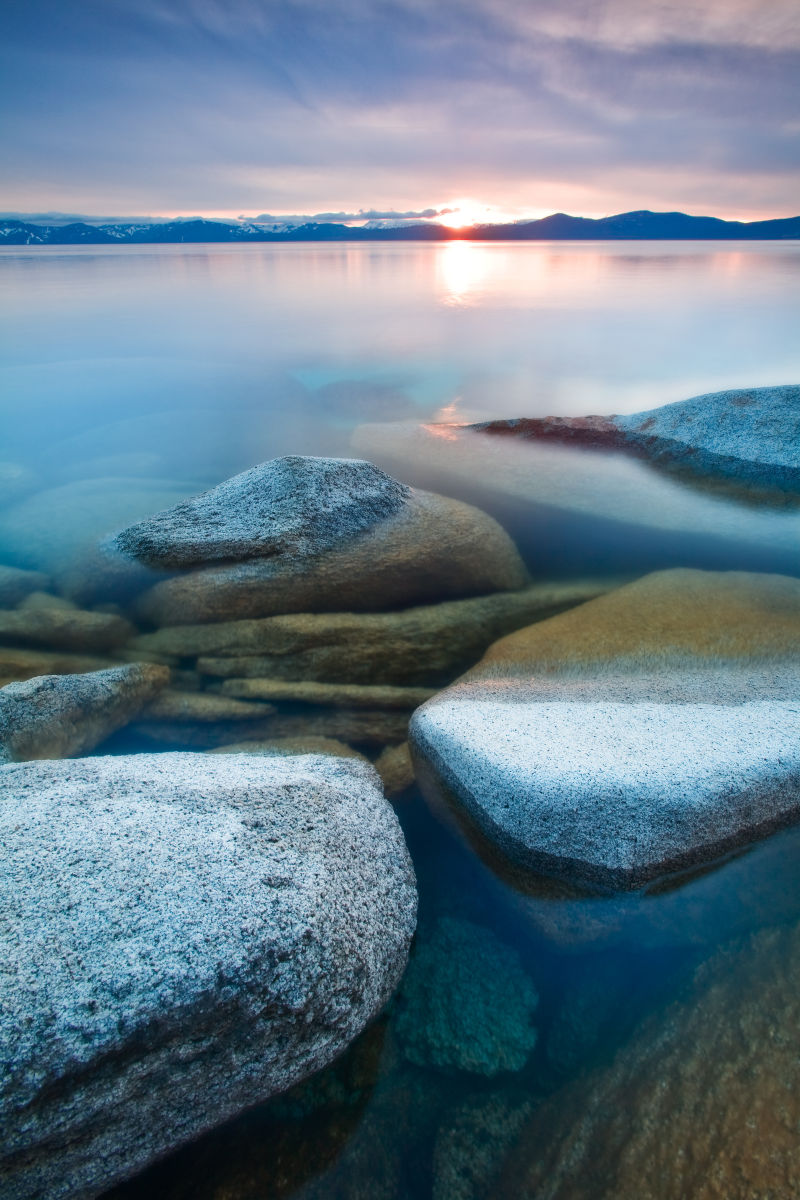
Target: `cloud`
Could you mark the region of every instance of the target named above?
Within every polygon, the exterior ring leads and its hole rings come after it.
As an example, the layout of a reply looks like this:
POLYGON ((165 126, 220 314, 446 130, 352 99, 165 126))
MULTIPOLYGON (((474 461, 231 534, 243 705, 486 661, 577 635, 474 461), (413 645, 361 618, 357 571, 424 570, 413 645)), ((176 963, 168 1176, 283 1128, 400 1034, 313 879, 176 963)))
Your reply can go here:
POLYGON ((4 136, 5 207, 117 211, 317 213, 316 220, 425 219, 420 198, 466 195, 508 208, 564 208, 561 196, 581 194, 589 212, 628 207, 687 207, 692 202, 721 215, 779 215, 795 210, 800 159, 797 99, 800 70, 800 11, 795 0, 668 0, 403 0, 92 0, 66 6, 62 0, 11 0, 4 19, 3 103, 14 115, 4 136), (360 212, 356 200, 366 195, 376 207, 360 212))

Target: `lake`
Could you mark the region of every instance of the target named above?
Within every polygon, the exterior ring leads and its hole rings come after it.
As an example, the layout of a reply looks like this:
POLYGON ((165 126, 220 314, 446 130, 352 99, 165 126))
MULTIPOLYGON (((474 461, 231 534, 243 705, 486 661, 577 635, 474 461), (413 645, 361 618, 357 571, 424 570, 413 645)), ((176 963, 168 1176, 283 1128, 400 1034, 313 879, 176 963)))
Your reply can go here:
MULTIPOLYGON (((0 564, 44 572, 52 589, 90 605, 126 608, 134 590, 97 591, 91 547, 98 538, 266 459, 289 454, 368 457, 399 478, 484 507, 510 531, 534 579, 546 582, 594 576, 614 582, 672 566, 798 573, 798 508, 751 504, 732 494, 710 494, 619 457, 451 436, 448 425, 519 416, 631 413, 716 390, 798 382, 800 373, 797 313, 800 243, 452 243, 438 244, 57 247, 0 249, 3 342, 0 465, 0 564)), ((740 947, 756 945, 763 978, 778 970, 800 913, 799 832, 788 829, 704 872, 624 897, 517 887, 430 809, 413 787, 396 801, 418 878, 421 920, 413 956, 433 955, 435 984, 464 1007, 463 1037, 493 1041, 492 1020, 527 1047, 518 1064, 491 1071, 443 1064, 419 1051, 410 990, 323 1073, 199 1140, 108 1195, 109 1200, 253 1200, 271 1197, 358 1200, 462 1200, 515 1195, 550 1151, 550 1129, 584 1119, 583 1096, 607 1095, 616 1136, 639 1137, 644 1109, 626 1108, 605 1075, 625 1054, 645 1072, 661 1070, 649 1049, 682 1021, 706 968, 754 987, 740 947), (469 971, 446 968, 462 937, 473 937, 469 971)), ((575 1197, 602 1194, 603 1166, 582 1164, 572 1184, 575 1197)), ((140 735, 122 730, 99 753, 152 749, 140 735)), ((739 1017, 723 995, 716 1025, 734 1044, 739 1017)), ((665 1073, 663 1122, 684 1120, 665 1073)), ((752 1032, 773 1053, 769 1021, 752 1032)), ((188 727, 185 748, 198 748, 188 727)))

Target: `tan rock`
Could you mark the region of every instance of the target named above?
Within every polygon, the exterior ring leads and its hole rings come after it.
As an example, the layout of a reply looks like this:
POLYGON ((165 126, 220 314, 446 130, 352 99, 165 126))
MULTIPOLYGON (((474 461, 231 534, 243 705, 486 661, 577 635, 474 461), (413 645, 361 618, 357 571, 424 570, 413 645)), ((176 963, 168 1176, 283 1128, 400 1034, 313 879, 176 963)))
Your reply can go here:
POLYGON ((336 707, 399 709, 411 711, 436 694, 436 689, 420 687, 402 687, 387 685, 370 685, 323 683, 306 681, 296 682, 277 679, 246 678, 224 680, 221 694, 250 700, 293 701, 330 705, 336 707))
POLYGON ((40 572, 27 570, 0 564, 0 607, 14 607, 30 593, 46 589, 49 583, 48 576, 40 572))
POLYGON ((15 762, 33 759, 62 758, 80 754, 94 747, 136 716, 144 706, 169 681, 169 671, 163 667, 147 664, 121 666, 84 674, 43 676, 12 684, 0 689, 0 762, 15 762))
POLYGON ((413 784, 415 779, 413 763, 411 757, 409 743, 405 741, 399 745, 386 747, 375 761, 374 765, 384 785, 385 794, 390 797, 403 792, 413 784))
POLYGON ((544 673, 588 672, 608 665, 646 671, 724 664, 782 661, 788 656, 800 656, 800 579, 780 575, 676 569, 656 572, 544 622, 522 629, 495 642, 465 679, 526 676, 544 673))
POLYGON ((400 742, 407 737, 409 714, 403 711, 371 712, 367 710, 329 709, 310 708, 307 713, 282 713, 255 720, 239 718, 235 720, 199 721, 192 717, 153 720, 149 717, 138 722, 132 728, 144 738, 162 744, 201 748, 208 748, 244 741, 260 741, 278 738, 302 739, 325 737, 356 744, 379 745, 400 742))
POLYGON ((110 650, 130 640, 134 632, 133 626, 121 616, 104 613, 82 611, 55 597, 44 602, 40 599, 31 604, 31 598, 21 607, 12 611, 0 610, 0 641, 44 646, 64 650, 98 652, 110 650))
POLYGON ((210 753, 243 753, 285 756, 315 754, 324 754, 346 758, 357 758, 367 762, 366 757, 352 747, 337 739, 311 736, 303 738, 278 738, 236 743, 213 748, 210 753))
POLYGON ((788 1198, 800 1195, 800 1092, 797 1085, 797 1064, 800 1053, 800 929, 767 929, 735 949, 722 952, 699 969, 688 992, 664 1012, 653 1016, 607 1070, 579 1080, 540 1108, 524 1130, 502 1184, 493 1194, 500 1200, 698 1200, 751 1200, 755 1197, 788 1198))
POLYGON ((276 711, 273 705, 258 703, 250 703, 212 693, 166 689, 142 712, 143 719, 148 721, 161 720, 168 722, 212 723, 224 721, 252 721, 267 717, 276 711))
POLYGON ((64 652, 49 652, 29 649, 0 646, 0 677, 7 682, 25 680, 38 675, 54 675, 77 674, 100 670, 120 665, 116 660, 108 657, 81 655, 64 652))
POLYGON ((139 614, 156 625, 181 624, 267 616, 279 613, 386 609, 438 599, 476 595, 524 587, 528 574, 511 539, 490 516, 471 506, 430 493, 415 491, 398 512, 337 547, 311 558, 269 557, 185 572, 155 585, 138 600, 139 614))
POLYGON ((169 627, 135 638, 125 650, 134 655, 199 656, 198 671, 220 677, 258 677, 370 684, 384 681, 407 686, 444 684, 474 663, 492 641, 508 632, 581 603, 606 591, 616 581, 587 579, 550 584, 536 584, 520 590, 385 613, 311 613, 283 615, 264 619, 169 627))

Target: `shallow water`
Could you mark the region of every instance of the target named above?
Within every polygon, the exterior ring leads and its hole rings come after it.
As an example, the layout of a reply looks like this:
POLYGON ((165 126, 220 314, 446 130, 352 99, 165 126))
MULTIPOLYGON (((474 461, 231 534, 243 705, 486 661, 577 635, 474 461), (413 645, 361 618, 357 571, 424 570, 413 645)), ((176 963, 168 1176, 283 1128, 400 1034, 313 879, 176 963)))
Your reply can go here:
MULTIPOLYGON (((529 415, 635 411, 720 388, 796 382, 800 377, 796 322, 800 245, 683 243, 449 245, 14 248, 0 251, 4 351, 0 459, 15 468, 0 474, 0 563, 45 571, 55 591, 81 588, 93 568, 86 549, 97 537, 262 460, 285 453, 364 454, 408 481, 471 500, 492 512, 513 535, 535 578, 548 580, 578 575, 636 575, 668 564, 797 573, 797 511, 749 506, 730 496, 708 496, 637 463, 570 451, 535 451, 507 443, 470 442, 468 451, 420 430, 419 424, 529 415)), ((480 1037, 482 1004, 493 1004, 503 1036, 536 1042, 519 1067, 490 1075, 449 1062, 421 1062, 412 974, 391 1008, 339 1062, 309 1082, 194 1144, 112 1194, 133 1198, 378 1197, 448 1200, 502 1194, 505 1157, 537 1151, 528 1123, 543 1100, 556 1105, 568 1082, 612 1059, 642 1020, 659 1012, 717 948, 762 927, 800 920, 799 832, 783 833, 704 874, 624 899, 571 895, 546 883, 522 895, 501 879, 457 833, 439 823, 413 788, 396 803, 420 881, 420 923, 415 955, 442 936, 442 919, 456 919, 467 937, 485 929, 518 957, 507 986, 536 988, 538 1003, 520 1017, 518 997, 496 992, 496 962, 487 951, 473 991, 459 998, 466 1040, 480 1037)), ((153 748, 124 731, 99 752, 153 748)))

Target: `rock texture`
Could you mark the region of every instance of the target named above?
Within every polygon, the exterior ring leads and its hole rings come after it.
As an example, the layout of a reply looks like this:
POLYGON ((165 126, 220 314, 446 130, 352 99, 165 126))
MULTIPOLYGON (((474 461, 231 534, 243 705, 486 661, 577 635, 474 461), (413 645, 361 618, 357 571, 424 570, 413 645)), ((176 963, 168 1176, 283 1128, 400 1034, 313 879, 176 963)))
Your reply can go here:
POLYGON ((385 794, 389 797, 400 794, 414 784, 414 771, 408 741, 396 746, 389 746, 383 749, 376 759, 374 765, 383 782, 385 794))
POLYGON ((226 679, 221 686, 222 695, 249 700, 288 701, 346 707, 361 708, 403 709, 409 712, 435 695, 435 689, 420 687, 402 687, 385 684, 376 685, 323 683, 314 681, 294 681, 258 678, 226 679))
POLYGON ((379 1012, 403 970, 415 922, 416 884, 402 834, 370 768, 360 762, 318 757, 138 755, 7 766, 0 771, 0 819, 7 860, 0 884, 5 925, 0 1030, 5 1071, 1 1091, 4 1194, 11 1200, 64 1200, 95 1195, 178 1145, 324 1066, 379 1012))
POLYGON ((800 492, 800 386, 787 386, 732 390, 707 394, 639 413, 606 417, 593 416, 581 418, 550 417, 489 422, 471 427, 485 432, 632 452, 669 469, 689 473, 712 480, 717 478, 770 491, 800 492))
POLYGON ((495 643, 476 667, 413 714, 410 735, 420 781, 435 802, 452 803, 470 827, 519 867, 613 890, 637 887, 670 871, 700 864, 796 820, 800 813, 800 581, 781 577, 678 571, 657 574, 495 643))
POLYGON ((11 762, 29 759, 56 759, 79 754, 95 746, 132 720, 169 681, 169 669, 157 665, 135 664, 82 674, 37 676, 24 682, 12 683, 0 689, 0 762, 11 762))
POLYGON ((284 555, 293 561, 315 555, 350 540, 373 525, 395 514, 409 498, 410 490, 368 462, 360 460, 292 456, 268 461, 122 531, 113 538, 114 549, 149 565, 173 568, 284 555))
POLYGON ((489 929, 461 919, 441 917, 426 937, 421 931, 400 995, 400 1014, 395 1028, 406 1058, 418 1065, 465 1071, 487 1076, 522 1069, 536 1043, 537 1033, 532 1021, 539 997, 516 952, 498 940, 489 929))
POLYGON ((108 613, 81 611, 75 607, 56 604, 31 606, 27 604, 13 611, 0 610, 0 641, 26 645, 43 646, 49 649, 101 653, 119 647, 133 636, 134 630, 130 623, 120 616, 108 613))
POLYGON ((383 682, 404 686, 436 686, 450 681, 459 672, 474 664, 491 642, 506 633, 596 597, 615 585, 613 580, 586 579, 556 584, 536 584, 520 590, 381 613, 300 613, 250 620, 223 621, 213 624, 167 626, 134 639, 130 647, 132 654, 162 656, 171 660, 199 656, 197 668, 201 674, 219 677, 263 677, 343 683, 372 684, 383 682))
POLYGON ((155 585, 142 596, 137 607, 140 617, 156 626, 270 616, 278 613, 382 610, 442 599, 520 588, 527 582, 527 573, 510 538, 494 520, 476 508, 426 492, 411 491, 407 500, 391 515, 321 553, 311 555, 287 553, 188 571, 155 585))
MULTIPOLYGON (((41 651, 14 647, 0 646, 0 686, 17 681, 28 680, 35 676, 77 674, 108 669, 120 665, 116 660, 106 656, 82 655, 65 652, 41 651)), ((133 656, 133 661, 145 661, 143 657, 133 656)))
POLYGON ((800 1047, 800 930, 766 930, 740 947, 722 952, 699 970, 689 992, 666 1011, 651 1018, 608 1070, 581 1080, 540 1109, 520 1136, 516 1158, 493 1193, 500 1200, 705 1200, 750 1200, 754 1197, 784 1199, 800 1194, 800 1095, 797 1084, 797 1064, 800 1047))

